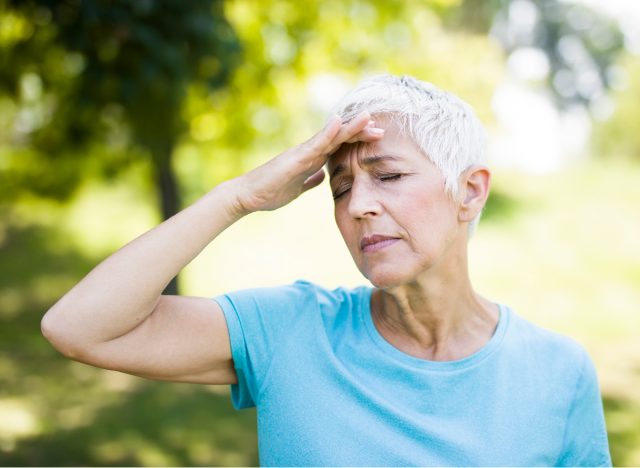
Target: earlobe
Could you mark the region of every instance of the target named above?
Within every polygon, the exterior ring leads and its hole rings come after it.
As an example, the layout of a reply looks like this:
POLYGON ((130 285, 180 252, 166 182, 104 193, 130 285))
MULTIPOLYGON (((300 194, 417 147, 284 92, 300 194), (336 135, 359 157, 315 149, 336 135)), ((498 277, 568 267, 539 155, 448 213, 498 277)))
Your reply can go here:
POLYGON ((460 205, 459 216, 460 221, 465 221, 470 222, 481 212, 488 196, 490 184, 490 171, 485 166, 471 166, 463 175, 461 182, 461 187, 464 191, 464 198, 460 205))

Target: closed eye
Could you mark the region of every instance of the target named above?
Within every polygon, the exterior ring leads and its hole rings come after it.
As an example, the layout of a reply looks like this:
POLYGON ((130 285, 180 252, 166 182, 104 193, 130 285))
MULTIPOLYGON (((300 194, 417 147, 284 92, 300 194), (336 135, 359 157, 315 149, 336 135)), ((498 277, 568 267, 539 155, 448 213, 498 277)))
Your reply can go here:
POLYGON ((338 189, 333 195, 333 199, 336 200, 338 199, 348 191, 350 187, 346 186, 348 187, 344 187, 344 189, 338 189))
MULTIPOLYGON (((382 175, 378 176, 378 179, 383 182, 387 182, 396 181, 400 179, 405 174, 391 174, 389 175, 382 175)), ((346 186, 338 189, 333 195, 333 200, 337 200, 349 191, 350 186, 346 186)))

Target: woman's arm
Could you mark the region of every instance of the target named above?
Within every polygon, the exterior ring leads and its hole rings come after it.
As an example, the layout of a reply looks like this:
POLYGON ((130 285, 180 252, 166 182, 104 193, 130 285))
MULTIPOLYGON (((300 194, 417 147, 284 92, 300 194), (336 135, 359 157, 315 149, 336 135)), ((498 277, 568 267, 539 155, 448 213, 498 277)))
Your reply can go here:
POLYGON ((273 210, 285 205, 307 190, 320 184, 325 176, 322 167, 328 157, 341 143, 355 141, 374 141, 383 135, 369 123, 369 115, 363 114, 344 125, 334 118, 310 140, 285 152, 254 170, 217 186, 196 202, 166 221, 127 244, 97 266, 46 313, 42 321, 42 333, 57 349, 70 358, 93 365, 157 379, 209 383, 233 383, 236 379, 232 364, 226 322, 218 305, 211 299, 160 295, 169 281, 225 229, 242 217, 254 211, 273 210))

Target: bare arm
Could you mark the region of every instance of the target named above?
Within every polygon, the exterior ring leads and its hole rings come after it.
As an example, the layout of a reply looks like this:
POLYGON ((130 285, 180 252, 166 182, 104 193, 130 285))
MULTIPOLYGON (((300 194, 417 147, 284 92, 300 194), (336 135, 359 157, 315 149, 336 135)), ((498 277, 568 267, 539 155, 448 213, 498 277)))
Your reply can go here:
POLYGON ((307 190, 319 185, 325 176, 322 167, 328 156, 341 144, 348 141, 374 141, 382 135, 369 125, 369 115, 364 114, 343 125, 334 118, 310 140, 285 152, 261 166, 241 176, 218 185, 195 203, 123 247, 98 265, 47 312, 42 321, 42 331, 49 341, 66 356, 92 365, 156 379, 217 384, 235 383, 235 378, 226 323, 219 306, 212 299, 161 295, 163 290, 172 278, 225 229, 242 217, 254 211, 273 210, 285 205, 307 190))

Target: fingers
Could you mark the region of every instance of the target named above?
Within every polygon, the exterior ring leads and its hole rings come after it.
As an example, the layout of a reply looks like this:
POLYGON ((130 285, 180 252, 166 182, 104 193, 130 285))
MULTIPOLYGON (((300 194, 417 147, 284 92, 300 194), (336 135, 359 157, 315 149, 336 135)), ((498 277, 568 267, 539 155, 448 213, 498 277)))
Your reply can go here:
POLYGON ((355 117, 341 126, 340 130, 333 139, 329 149, 329 153, 334 152, 338 147, 344 143, 353 143, 358 141, 371 142, 381 139, 384 135, 384 129, 375 126, 375 122, 371 118, 370 114, 366 111, 359 114, 355 117))
POLYGON ((369 142, 375 141, 383 137, 385 132, 384 128, 376 127, 376 122, 370 119, 366 126, 358 133, 350 138, 346 140, 346 143, 353 143, 358 141, 369 142))
POLYGON ((358 141, 370 142, 375 141, 383 137, 384 133, 384 129, 376 127, 374 122, 368 112, 364 111, 357 115, 349 121, 342 123, 339 117, 335 115, 330 118, 324 128, 313 137, 308 143, 312 152, 318 154, 326 155, 330 154, 338 148, 342 143, 352 143, 358 141))
POLYGON ((315 153, 324 154, 325 152, 325 148, 329 146, 341 129, 341 123, 340 119, 337 115, 333 115, 328 120, 323 129, 311 138, 307 143, 311 151, 315 153))
POLYGON ((299 146, 294 148, 287 153, 291 154, 291 151, 300 155, 306 161, 312 164, 305 173, 314 175, 318 168, 322 166, 330 155, 335 151, 344 143, 352 143, 357 141, 368 142, 372 142, 381 139, 384 135, 384 129, 375 126, 375 122, 371 118, 369 113, 365 111, 357 115, 349 121, 342 123, 339 116, 335 115, 329 118, 323 129, 306 142, 299 146))
POLYGON ((338 146, 352 138, 363 131, 367 126, 371 120, 371 117, 369 113, 365 111, 360 113, 350 120, 342 124, 340 130, 334 138, 332 144, 338 146))

